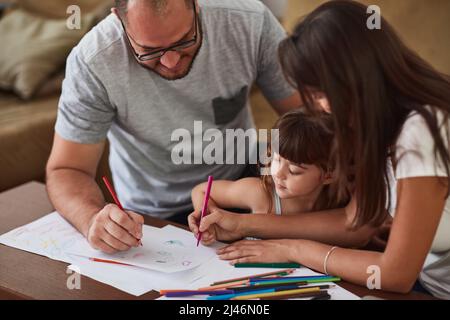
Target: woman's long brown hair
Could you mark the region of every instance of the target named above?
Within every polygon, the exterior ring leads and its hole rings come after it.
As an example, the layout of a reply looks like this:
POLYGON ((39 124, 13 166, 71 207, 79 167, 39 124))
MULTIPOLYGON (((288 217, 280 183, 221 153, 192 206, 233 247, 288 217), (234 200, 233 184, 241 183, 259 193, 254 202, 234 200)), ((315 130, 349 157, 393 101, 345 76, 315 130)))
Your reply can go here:
POLYGON ((395 154, 395 144, 404 123, 411 112, 416 112, 424 118, 435 142, 435 157, 442 162, 449 177, 449 146, 441 134, 436 112, 441 110, 448 140, 447 122, 450 109, 450 85, 449 76, 438 72, 404 44, 387 21, 381 18, 381 29, 370 30, 366 24, 369 17, 366 6, 354 1, 336 0, 323 4, 306 17, 295 29, 292 35, 280 44, 280 58, 286 77, 299 91, 306 107, 311 113, 316 112, 311 90, 318 90, 325 93, 329 102, 335 125, 335 159, 339 182, 338 187, 341 194, 349 185, 348 176, 354 176, 353 188, 357 203, 357 213, 353 222, 354 229, 367 224, 378 226, 384 221, 391 199, 388 176, 388 159, 395 154))

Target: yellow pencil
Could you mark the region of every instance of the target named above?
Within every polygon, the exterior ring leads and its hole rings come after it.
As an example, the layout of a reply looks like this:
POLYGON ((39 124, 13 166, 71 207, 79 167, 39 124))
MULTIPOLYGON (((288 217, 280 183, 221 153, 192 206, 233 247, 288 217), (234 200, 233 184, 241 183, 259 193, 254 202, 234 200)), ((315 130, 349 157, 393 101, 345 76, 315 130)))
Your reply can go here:
POLYGON ((258 298, 269 297, 279 297, 284 295, 288 295, 300 293, 304 293, 317 292, 321 290, 320 287, 310 287, 312 288, 307 288, 291 290, 287 290, 283 291, 266 293, 243 295, 237 296, 231 299, 232 300, 245 300, 258 298))

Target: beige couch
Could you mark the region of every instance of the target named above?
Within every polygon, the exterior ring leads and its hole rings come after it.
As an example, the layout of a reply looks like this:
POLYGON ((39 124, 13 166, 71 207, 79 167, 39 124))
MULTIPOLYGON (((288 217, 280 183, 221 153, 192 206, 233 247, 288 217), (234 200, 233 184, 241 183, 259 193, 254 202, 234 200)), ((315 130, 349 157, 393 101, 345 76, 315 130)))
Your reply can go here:
MULTIPOLYGON (((39 98, 35 98, 26 101, 21 99, 13 93, 0 90, 0 192, 32 180, 44 181, 45 175, 45 166, 51 149, 61 84, 63 76, 63 66, 59 76, 54 76, 46 81, 53 83, 51 92, 41 94, 39 98)), ((39 1, 25 0, 15 0, 15 7, 21 7, 34 14, 52 19, 63 19, 68 17, 66 10, 69 5, 79 5, 82 13, 89 12, 94 12, 98 20, 107 15, 112 0, 43 0, 39 1)), ((103 157, 99 174, 109 174, 106 161, 107 153, 103 157)), ((12 1, 0 1, 3 3, 12 1)))

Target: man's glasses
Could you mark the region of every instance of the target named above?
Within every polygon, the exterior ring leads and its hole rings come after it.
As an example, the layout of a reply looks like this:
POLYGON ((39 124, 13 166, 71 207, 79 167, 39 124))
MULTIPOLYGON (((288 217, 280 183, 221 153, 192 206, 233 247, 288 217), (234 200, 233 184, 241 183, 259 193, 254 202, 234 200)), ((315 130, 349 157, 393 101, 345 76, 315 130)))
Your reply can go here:
POLYGON ((198 26, 197 28, 198 21, 198 17, 196 7, 195 0, 193 0, 194 20, 193 22, 195 33, 192 39, 181 42, 169 47, 163 49, 159 49, 148 53, 142 54, 138 54, 134 49, 131 43, 131 41, 123 22, 119 17, 121 23, 128 43, 135 57, 138 61, 143 62, 160 58, 165 55, 169 51, 177 51, 177 52, 190 47, 197 43, 198 33, 198 26))

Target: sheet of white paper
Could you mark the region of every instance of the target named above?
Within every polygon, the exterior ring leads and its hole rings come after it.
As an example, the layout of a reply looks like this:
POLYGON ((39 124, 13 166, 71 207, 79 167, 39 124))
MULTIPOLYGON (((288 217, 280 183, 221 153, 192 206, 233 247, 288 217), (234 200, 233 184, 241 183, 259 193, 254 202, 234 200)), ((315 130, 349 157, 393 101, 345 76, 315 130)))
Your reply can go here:
POLYGON ((192 288, 191 284, 198 276, 195 268, 190 270, 173 273, 164 273, 138 267, 128 266, 123 266, 106 263, 94 262, 84 257, 74 256, 74 264, 68 267, 85 276, 112 286, 133 295, 139 296, 153 290, 158 291, 164 289, 179 289, 192 288))
MULTIPOLYGON (((112 264, 95 262, 88 259, 88 258, 72 255, 73 264, 68 267, 70 270, 95 280, 109 285, 134 296, 139 296, 152 290, 152 286, 147 285, 140 281, 142 270, 132 270, 135 269, 141 269, 134 267, 126 267, 112 264)), ((81 287, 83 287, 83 283, 81 283, 81 287)))
POLYGON ((78 231, 56 212, 53 212, 33 222, 15 229, 0 236, 0 243, 16 248, 48 257, 55 260, 71 263, 70 257, 66 254, 66 250, 73 246, 76 242, 85 239, 78 231))
POLYGON ((201 245, 197 247, 191 233, 174 233, 172 228, 164 228, 156 231, 145 226, 143 228, 142 246, 137 248, 132 248, 125 252, 118 252, 114 254, 107 254, 97 250, 92 249, 84 239, 79 241, 73 246, 66 251, 69 253, 86 257, 115 261, 139 267, 166 273, 185 271, 196 267, 208 260, 215 255, 214 251, 201 245))
MULTIPOLYGON (((71 263, 70 269, 134 295, 138 296, 154 289, 149 281, 141 282, 142 273, 147 273, 147 269, 142 271, 140 268, 126 267, 110 264, 94 262, 88 259, 68 254, 65 250, 71 247, 78 241, 85 241, 82 235, 62 217, 56 211, 45 216, 26 225, 17 228, 0 236, 0 243, 15 248, 47 257, 56 260, 71 263)), ((158 231, 160 228, 148 227, 148 230, 153 230, 158 231)), ((159 275, 154 275, 157 280, 159 275)))

